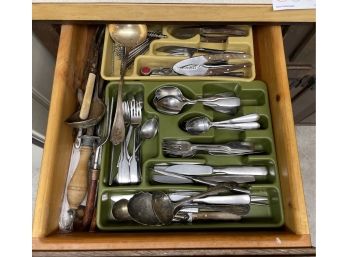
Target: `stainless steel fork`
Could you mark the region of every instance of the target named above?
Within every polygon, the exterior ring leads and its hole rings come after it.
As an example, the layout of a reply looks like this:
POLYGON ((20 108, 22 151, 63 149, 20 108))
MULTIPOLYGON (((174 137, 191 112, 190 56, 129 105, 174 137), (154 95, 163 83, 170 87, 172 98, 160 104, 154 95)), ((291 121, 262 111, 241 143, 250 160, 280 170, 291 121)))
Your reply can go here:
POLYGON ((139 183, 140 181, 140 177, 136 155, 136 140, 138 129, 137 129, 140 124, 141 124, 142 118, 142 105, 139 101, 135 101, 135 107, 131 109, 131 126, 133 126, 133 144, 132 155, 130 159, 129 165, 130 169, 130 181, 132 184, 139 183))

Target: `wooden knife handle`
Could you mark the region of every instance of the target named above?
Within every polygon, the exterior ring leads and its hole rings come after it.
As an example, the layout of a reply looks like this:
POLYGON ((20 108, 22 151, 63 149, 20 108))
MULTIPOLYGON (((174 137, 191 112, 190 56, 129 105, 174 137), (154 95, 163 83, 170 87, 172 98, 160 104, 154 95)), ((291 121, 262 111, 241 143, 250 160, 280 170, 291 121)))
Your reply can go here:
POLYGON ((88 164, 92 151, 92 146, 81 146, 80 151, 80 157, 79 162, 69 183, 67 190, 67 198, 70 208, 77 209, 84 199, 87 192, 88 180, 88 164))
POLYGON ((241 218, 241 216, 232 213, 224 212, 211 212, 207 211, 209 212, 203 212, 193 213, 192 215, 192 219, 195 220, 226 220, 224 221, 233 220, 240 220, 241 218))
POLYGON ((91 172, 91 179, 90 184, 88 190, 86 207, 83 218, 83 225, 82 223, 83 230, 88 230, 92 220, 95 207, 95 203, 97 187, 99 176, 99 170, 95 169, 94 168, 91 172))
POLYGON ((94 73, 89 73, 85 91, 83 100, 80 112, 79 117, 83 120, 87 119, 89 114, 92 98, 96 76, 94 73))
POLYGON ((95 207, 91 223, 89 230, 89 232, 95 232, 97 231, 96 218, 96 209, 95 207))

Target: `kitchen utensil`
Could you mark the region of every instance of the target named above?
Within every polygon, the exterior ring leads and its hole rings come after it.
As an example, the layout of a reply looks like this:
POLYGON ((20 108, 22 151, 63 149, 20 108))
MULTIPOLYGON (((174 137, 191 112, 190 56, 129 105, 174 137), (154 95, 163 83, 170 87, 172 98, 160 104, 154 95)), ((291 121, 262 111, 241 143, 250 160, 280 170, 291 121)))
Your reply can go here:
POLYGON ((108 27, 111 36, 114 41, 120 43, 123 47, 121 62, 120 77, 120 82, 118 87, 117 100, 116 111, 110 139, 111 142, 116 145, 124 141, 125 133, 125 128, 122 110, 122 89, 124 82, 124 78, 126 70, 126 59, 129 51, 136 46, 141 43, 146 39, 147 33, 147 26, 143 24, 109 24, 108 27))
POLYGON ((128 211, 128 200, 126 199, 121 199, 114 203, 112 210, 113 217, 118 221, 122 222, 123 221, 131 221, 132 219, 128 211))
POLYGON ((138 165, 136 155, 136 141, 137 127, 141 124, 142 118, 142 109, 141 104, 137 101, 134 100, 134 102, 132 101, 133 106, 131 106, 131 125, 133 128, 133 142, 132 155, 129 162, 130 176, 130 183, 135 184, 140 182, 140 175, 138 169, 138 165))
POLYGON ((129 53, 127 57, 126 65, 127 69, 134 61, 136 57, 148 51, 150 45, 153 40, 157 39, 166 38, 167 36, 161 33, 155 32, 147 32, 147 37, 143 42, 138 45, 132 50, 129 53))
POLYGON ((268 205, 268 198, 263 196, 255 196, 247 194, 242 194, 240 195, 230 195, 210 196, 206 197, 192 200, 192 202, 196 203, 215 204, 215 205, 222 204, 226 205, 227 204, 231 205, 235 204, 239 205, 252 204, 268 205))
MULTIPOLYGON (((203 204, 192 203, 187 205, 182 206, 182 210, 181 208, 179 212, 191 212, 189 211, 195 209, 198 211, 196 212, 203 211, 215 211, 232 213, 236 215, 244 216, 248 214, 250 211, 250 206, 249 204, 237 205, 227 205, 219 204, 221 205, 203 204)), ((181 200, 185 198, 186 197, 184 196, 183 196, 176 198, 181 200)), ((170 197, 173 202, 171 194, 170 196, 170 197)))
POLYGON ((235 112, 240 105, 240 99, 235 97, 230 97, 222 99, 217 100, 214 102, 206 102, 202 99, 192 100, 186 100, 188 101, 181 100, 173 96, 166 96, 157 100, 155 97, 153 102, 157 110, 162 113, 170 115, 175 115, 180 113, 185 105, 193 105, 199 102, 203 102, 203 106, 204 105, 211 107, 216 111, 220 112, 225 113, 235 112))
POLYGON ((169 156, 188 157, 193 156, 200 152, 209 154, 214 155, 241 155, 254 154, 262 152, 261 150, 256 150, 255 145, 250 142, 246 142, 234 141, 224 144, 193 144, 188 141, 180 140, 176 140, 164 139, 163 142, 162 147, 164 154, 169 156))
POLYGON ((223 38, 227 39, 227 37, 234 36, 232 37, 242 36, 246 36, 248 35, 248 31, 239 27, 233 26, 235 25, 219 26, 205 26, 200 25, 196 26, 180 26, 174 27, 171 31, 171 35, 179 39, 188 39, 193 37, 198 34, 202 36, 202 37, 211 38, 223 38))
POLYGON ((205 220, 224 221, 236 221, 241 220, 242 217, 233 213, 228 212, 214 211, 210 211, 206 212, 204 211, 200 211, 196 213, 185 213, 185 215, 180 217, 179 215, 175 216, 175 218, 179 218, 179 222, 187 221, 188 222, 192 222, 198 220, 205 220))
POLYGON ((153 99, 153 103, 158 111, 162 113, 173 115, 180 113, 183 107, 188 104, 191 105, 195 104, 198 102, 202 102, 204 106, 208 106, 216 110, 225 113, 235 112, 240 105, 240 99, 229 94, 218 94, 214 96, 192 100, 185 97, 179 88, 172 86, 163 86, 155 90, 155 95, 153 99))
POLYGON ((236 57, 232 54, 212 54, 210 55, 205 55, 189 58, 178 62, 173 66, 173 70, 177 73, 182 75, 191 76, 232 76, 234 71, 246 68, 251 67, 252 64, 250 62, 246 62, 229 64, 220 64, 223 63, 227 63, 231 59, 236 57))
POLYGON ((213 167, 208 165, 204 165, 194 164, 196 165, 188 164, 178 164, 180 165, 162 166, 155 165, 153 170, 163 170, 167 172, 171 172, 179 174, 195 176, 210 175, 214 174, 235 175, 241 176, 245 175, 250 176, 267 176, 268 172, 267 167, 261 166, 231 166, 213 167))
POLYGON ((141 127, 140 134, 141 140, 139 144, 137 146, 135 151, 137 152, 141 146, 145 139, 151 139, 157 134, 158 130, 158 121, 156 118, 153 118, 146 120, 141 127))
MULTIPOLYGON (((216 175, 214 176, 199 176, 198 178, 209 182, 222 183, 234 182, 239 183, 250 183, 255 182, 255 177, 253 176, 248 176, 226 175, 216 175)), ((166 184, 191 184, 195 182, 192 179, 175 177, 171 176, 161 175, 160 174, 155 172, 152 177, 151 179, 156 182, 166 184)))
POLYGON ((161 224, 170 224, 178 210, 185 204, 191 202, 196 199, 208 196, 212 194, 225 193, 230 191, 225 187, 213 187, 204 192, 200 193, 201 194, 194 195, 175 203, 172 202, 167 194, 161 191, 157 191, 152 194, 152 210, 161 224))
POLYGON ((172 68, 167 68, 169 67, 163 68, 151 68, 147 66, 142 66, 140 70, 140 74, 144 76, 176 76, 180 74, 175 73, 172 68))
POLYGON ((200 116, 192 118, 184 122, 182 128, 189 133, 194 135, 202 133, 208 131, 212 126, 219 129, 236 130, 247 130, 256 129, 260 128, 260 124, 255 121, 258 121, 260 116, 257 114, 251 114, 232 119, 216 122, 212 122, 208 118, 204 116, 200 116))
POLYGON ((216 54, 220 53, 221 54, 231 54, 231 56, 235 58, 242 59, 251 58, 251 56, 244 51, 233 51, 227 50, 229 51, 215 49, 205 48, 198 48, 182 46, 170 45, 165 45, 167 46, 163 46, 156 49, 157 52, 162 52, 177 56, 187 56, 191 57, 195 54, 197 53, 216 54))
POLYGON ((129 161, 130 157, 128 151, 128 147, 129 143, 132 133, 132 127, 130 126, 127 133, 126 140, 123 142, 121 142, 121 151, 119 157, 118 168, 118 172, 116 176, 116 180, 118 184, 129 184, 130 182, 130 170, 129 161))
MULTIPOLYGON (((100 62, 99 58, 101 54, 100 47, 102 44, 104 36, 105 27, 101 27, 99 26, 96 31, 92 46, 92 50, 90 53, 88 68, 89 72, 84 95, 79 115, 80 120, 85 120, 88 118, 91 106, 92 97, 94 89, 96 77, 97 73, 100 68, 98 69, 99 64, 100 62)), ((99 91, 97 91, 96 95, 98 95, 99 91)))
MULTIPOLYGON (((107 128, 107 132, 104 136, 99 138, 97 146, 94 153, 94 157, 92 163, 91 175, 90 176, 91 180, 90 184, 88 188, 87 199, 86 206, 82 223, 82 229, 85 230, 90 226, 95 208, 96 196, 100 170, 100 156, 103 145, 108 141, 110 135, 112 114, 114 98, 112 98, 111 101, 110 108, 107 108, 106 118, 105 123, 107 128)), ((99 129, 98 133, 101 134, 101 129, 99 124, 99 129)))
POLYGON ((152 200, 153 196, 151 193, 147 192, 137 192, 128 202, 128 212, 134 221, 135 221, 140 224, 147 225, 159 225, 160 221, 154 211, 153 206, 152 200))
MULTIPOLYGON (((218 183, 214 182, 205 181, 204 179, 198 178, 193 176, 185 175, 163 171, 164 170, 154 170, 158 173, 163 175, 175 177, 180 178, 184 178, 189 179, 195 182, 211 186, 218 186, 218 183)), ((250 191, 247 189, 240 187, 237 183, 233 182, 228 182, 230 183, 221 183, 223 184, 220 186, 224 186, 230 188, 232 192, 233 191, 240 192, 250 194, 250 191)))
MULTIPOLYGON (((94 126, 88 126, 86 134, 81 137, 82 140, 80 150, 80 158, 78 164, 70 181, 67 188, 67 200, 70 208, 75 212, 81 203, 84 199, 87 193, 88 177, 88 165, 92 152, 92 148, 98 138, 98 137, 93 136, 94 132, 94 126)), ((99 122, 105 113, 106 106, 98 96, 98 85, 94 93, 95 95, 91 108, 90 115, 94 117, 97 114, 101 116, 95 119, 92 124, 94 124, 95 120, 99 122)), ((87 120, 82 122, 82 126, 86 126, 86 124, 90 125, 91 118, 87 120)), ((77 122, 81 127, 81 122, 76 121, 69 124, 69 125, 73 124, 75 126, 77 122)))

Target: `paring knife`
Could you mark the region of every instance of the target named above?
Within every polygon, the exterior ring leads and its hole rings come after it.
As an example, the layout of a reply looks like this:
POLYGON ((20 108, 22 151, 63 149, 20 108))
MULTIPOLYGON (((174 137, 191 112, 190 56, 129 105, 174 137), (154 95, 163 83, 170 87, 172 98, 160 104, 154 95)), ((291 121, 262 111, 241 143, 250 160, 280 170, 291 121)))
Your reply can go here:
POLYGON ((172 55, 181 56, 189 56, 191 57, 196 53, 219 54, 230 54, 232 59, 233 58, 240 59, 244 59, 251 58, 251 56, 244 51, 228 51, 215 49, 205 48, 198 48, 182 46, 168 45, 170 46, 163 46, 156 49, 156 51, 161 52, 167 53, 172 55))
POLYGON ((178 164, 180 165, 163 166, 155 165, 154 168, 156 170, 163 170, 167 172, 173 172, 178 174, 189 175, 210 175, 215 174, 213 175, 219 174, 244 176, 267 176, 268 172, 267 168, 263 166, 232 166, 214 167, 206 165, 178 164))

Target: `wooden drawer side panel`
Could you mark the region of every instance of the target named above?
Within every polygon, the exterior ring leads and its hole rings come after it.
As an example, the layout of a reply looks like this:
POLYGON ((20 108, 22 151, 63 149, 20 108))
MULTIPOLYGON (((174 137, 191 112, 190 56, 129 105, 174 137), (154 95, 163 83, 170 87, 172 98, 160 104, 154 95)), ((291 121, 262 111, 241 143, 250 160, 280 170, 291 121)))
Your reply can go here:
POLYGON ((281 26, 258 26, 254 34, 255 49, 256 71, 258 79, 265 81, 268 87, 269 96, 277 156, 281 185, 286 226, 297 234, 309 234, 308 223, 302 181, 294 125, 289 87, 287 75, 283 44, 281 30, 281 26))
POLYGON ((70 160, 71 148, 73 140, 72 133, 72 129, 64 123, 64 120, 70 116, 76 109, 76 93, 75 89, 81 81, 83 71, 81 63, 85 62, 86 56, 88 29, 86 26, 63 25, 61 29, 61 34, 55 70, 46 136, 42 162, 33 223, 33 237, 42 237, 51 233, 57 229, 61 203, 66 181, 67 172, 70 160))

